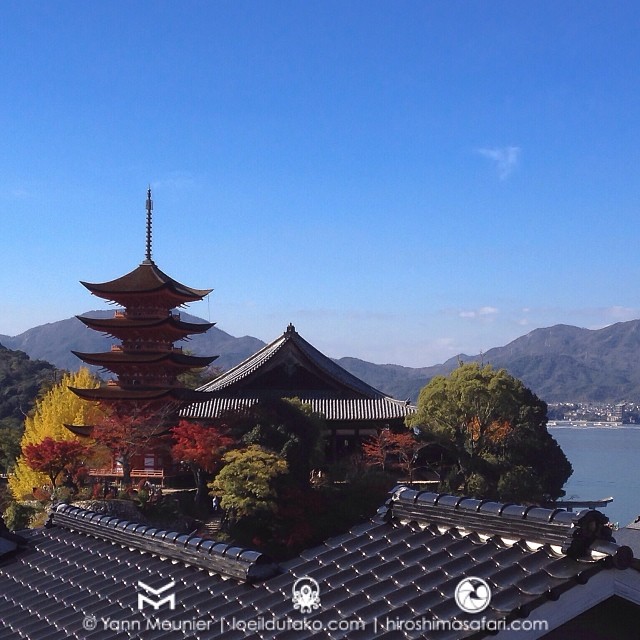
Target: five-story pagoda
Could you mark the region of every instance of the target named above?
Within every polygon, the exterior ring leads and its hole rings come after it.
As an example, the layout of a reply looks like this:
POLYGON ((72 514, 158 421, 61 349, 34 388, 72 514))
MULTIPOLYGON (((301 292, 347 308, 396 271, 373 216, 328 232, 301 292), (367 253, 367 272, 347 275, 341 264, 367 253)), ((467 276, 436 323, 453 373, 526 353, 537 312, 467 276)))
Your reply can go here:
POLYGON ((184 285, 169 277, 158 268, 152 259, 151 248, 152 211, 151 188, 147 193, 146 255, 144 260, 136 269, 117 279, 102 283, 81 283, 94 295, 119 306, 112 318, 77 317, 88 327, 119 340, 108 352, 96 353, 72 352, 87 364, 96 365, 117 376, 104 385, 95 389, 72 389, 80 397, 109 404, 126 402, 192 402, 206 399, 208 394, 187 389, 180 384, 177 376, 186 371, 207 366, 218 356, 200 357, 186 354, 175 342, 207 331, 214 323, 194 323, 183 321, 174 309, 203 299, 212 289, 195 289, 184 285))

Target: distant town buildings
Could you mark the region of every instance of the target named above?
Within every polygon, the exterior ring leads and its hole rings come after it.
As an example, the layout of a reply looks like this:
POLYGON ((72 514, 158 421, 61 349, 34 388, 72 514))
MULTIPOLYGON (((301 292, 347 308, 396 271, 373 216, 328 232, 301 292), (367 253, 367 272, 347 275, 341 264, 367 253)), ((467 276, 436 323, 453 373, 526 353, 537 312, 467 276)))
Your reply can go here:
POLYGON ((548 416, 550 421, 580 421, 631 424, 640 424, 640 405, 635 403, 627 402, 614 404, 600 403, 549 403, 548 408, 548 416))

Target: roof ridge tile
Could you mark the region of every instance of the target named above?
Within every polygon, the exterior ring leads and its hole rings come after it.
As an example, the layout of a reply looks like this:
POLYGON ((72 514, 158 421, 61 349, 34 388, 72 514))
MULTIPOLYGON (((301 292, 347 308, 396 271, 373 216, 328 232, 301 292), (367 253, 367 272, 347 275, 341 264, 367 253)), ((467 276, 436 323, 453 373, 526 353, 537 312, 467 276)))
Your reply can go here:
POLYGON ((51 512, 46 527, 60 527, 119 544, 124 547, 132 548, 176 560, 226 576, 249 582, 269 578, 279 572, 277 565, 262 553, 256 551, 173 531, 144 526, 130 521, 108 516, 62 503, 55 506, 51 512))
POLYGON ((387 502, 387 519, 404 522, 411 521, 423 525, 465 530, 480 533, 488 533, 506 538, 551 544, 560 547, 563 553, 573 558, 588 557, 591 549, 600 548, 622 567, 630 564, 632 556, 626 548, 615 544, 607 516, 596 510, 588 509, 575 513, 558 508, 547 508, 534 505, 521 505, 485 500, 480 501, 469 497, 414 490, 400 484, 392 490, 390 498, 387 502))

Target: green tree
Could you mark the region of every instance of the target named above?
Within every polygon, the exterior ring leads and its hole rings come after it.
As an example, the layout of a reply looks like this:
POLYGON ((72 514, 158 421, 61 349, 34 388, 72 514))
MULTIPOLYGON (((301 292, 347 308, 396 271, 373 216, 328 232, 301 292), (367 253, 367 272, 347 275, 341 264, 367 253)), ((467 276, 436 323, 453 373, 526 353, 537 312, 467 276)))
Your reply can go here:
POLYGON ((496 370, 489 365, 481 366, 475 362, 460 366, 447 377, 437 375, 420 392, 416 413, 407 419, 408 426, 419 429, 428 441, 436 442, 449 453, 449 459, 454 462, 449 469, 441 469, 441 477, 446 477, 446 485, 443 489, 481 497, 536 502, 558 498, 564 494, 562 488, 572 471, 571 466, 559 445, 547 431, 547 405, 521 382, 502 369, 496 370))
POLYGON ((288 399, 265 400, 256 404, 247 412, 229 418, 229 424, 235 437, 246 445, 257 445, 276 453, 286 461, 290 476, 298 486, 306 487, 309 483, 311 470, 322 464, 324 449, 323 433, 324 421, 318 414, 314 413, 309 405, 304 405, 298 398, 288 399))
POLYGON ((35 515, 37 511, 36 507, 32 505, 15 502, 11 502, 4 511, 3 516, 4 521, 7 527, 11 531, 17 531, 28 528, 31 520, 35 515))
POLYGON ((36 360, 31 360, 24 352, 7 349, 0 344, 0 426, 21 430, 25 417, 32 409, 37 397, 53 384, 61 372, 57 371, 53 365, 47 362, 36 360))
POLYGON ((20 453, 20 443, 22 435, 22 430, 9 427, 0 427, 0 474, 6 474, 12 469, 20 453))
POLYGON ((288 470, 286 461, 276 454, 256 445, 252 445, 244 449, 233 450, 226 453, 223 459, 225 465, 210 484, 211 495, 221 495, 221 505, 228 513, 232 520, 255 515, 261 513, 274 513, 277 508, 277 490, 274 481, 280 476, 286 474, 288 470))

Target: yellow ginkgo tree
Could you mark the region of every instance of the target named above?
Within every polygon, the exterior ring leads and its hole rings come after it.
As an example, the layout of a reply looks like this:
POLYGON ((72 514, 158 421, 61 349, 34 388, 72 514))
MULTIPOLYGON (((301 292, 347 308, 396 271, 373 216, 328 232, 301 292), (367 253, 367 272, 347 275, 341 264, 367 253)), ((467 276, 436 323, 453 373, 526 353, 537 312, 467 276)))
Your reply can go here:
MULTIPOLYGON (((94 388, 99 386, 99 380, 92 375, 87 368, 82 368, 78 371, 64 374, 62 379, 37 400, 34 410, 25 420, 25 428, 21 443, 22 452, 29 445, 39 444, 46 438, 57 440, 77 440, 78 438, 64 426, 65 424, 92 425, 103 419, 104 415, 98 404, 81 399, 69 387, 84 388, 94 388)), ((18 459, 14 468, 8 479, 9 486, 15 499, 22 500, 31 497, 33 488, 49 484, 49 479, 45 473, 34 471, 28 465, 22 453, 18 459)))

